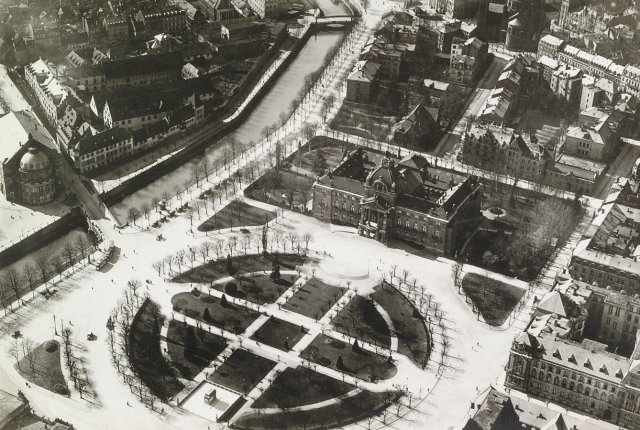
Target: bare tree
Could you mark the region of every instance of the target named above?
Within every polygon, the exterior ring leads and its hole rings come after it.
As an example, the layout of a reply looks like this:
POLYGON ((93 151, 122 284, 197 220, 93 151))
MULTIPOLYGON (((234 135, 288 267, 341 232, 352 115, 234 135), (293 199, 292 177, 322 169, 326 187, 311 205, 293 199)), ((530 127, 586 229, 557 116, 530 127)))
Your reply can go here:
POLYGON ((9 351, 10 355, 16 360, 16 364, 18 368, 18 370, 22 370, 20 368, 20 356, 21 350, 18 337, 16 337, 11 343, 11 345, 9 351))
POLYGON ((452 265, 451 272, 451 277, 453 280, 454 286, 458 288, 460 294, 461 290, 463 272, 463 268, 461 264, 457 262, 456 262, 452 265))
POLYGON ((188 218, 189 218, 190 222, 190 231, 192 232, 193 221, 195 214, 195 209, 192 207, 190 206, 186 208, 185 213, 188 218))
POLYGON ((222 253, 223 247, 223 241, 220 239, 215 238, 211 243, 212 249, 215 253, 216 255, 216 259, 220 259, 222 253))
POLYGON ((14 292, 15 296, 19 306, 20 292, 20 276, 15 268, 12 267, 7 270, 7 272, 5 275, 5 282, 14 292))
POLYGON ((73 257, 75 253, 74 247, 72 243, 68 242, 64 245, 62 252, 66 258, 69 266, 71 269, 73 262, 73 257))
POLYGON ((141 210, 140 208, 141 213, 147 221, 149 221, 151 210, 151 206, 148 202, 144 202, 141 206, 141 210))
POLYGON ((183 249, 181 249, 177 251, 175 257, 175 261, 181 269, 182 264, 184 264, 185 259, 186 255, 186 251, 183 249))
POLYGON ((27 358, 28 363, 34 378, 36 377, 35 366, 35 353, 34 355, 35 343, 31 339, 25 338, 22 343, 23 356, 27 358))
POLYGON ((309 233, 305 233, 301 238, 302 241, 305 242, 305 247, 308 251, 309 247, 309 243, 314 241, 314 240, 313 236, 309 233))
POLYGON ((87 245, 87 242, 84 236, 84 234, 80 234, 76 236, 75 242, 76 248, 80 253, 83 259, 85 257, 87 245))
POLYGON ((169 256, 164 257, 163 261, 168 267, 169 271, 169 275, 171 274, 172 266, 172 265, 174 261, 174 257, 171 255, 167 255, 169 256))
POLYGON ((166 203, 165 204, 169 205, 169 201, 171 198, 171 197, 170 193, 166 190, 164 190, 161 195, 162 200, 166 203))
POLYGON ((200 180, 202 179, 202 172, 203 168, 201 164, 199 163, 194 163, 191 167, 191 178, 195 183, 198 188, 200 184, 200 180))
POLYGON ((42 278, 42 279, 46 286, 47 277, 46 277, 48 272, 51 265, 48 259, 44 256, 40 256, 35 259, 35 264, 42 278))
POLYGON ((164 264, 160 261, 157 261, 152 263, 152 268, 158 272, 158 276, 160 276, 163 265, 164 264))
POLYGON ((35 283, 37 279, 36 268, 30 261, 24 265, 23 270, 23 277, 27 282, 29 287, 32 291, 35 298, 35 291, 36 285, 35 283))
POLYGON ((151 200, 151 205, 153 209, 153 210, 158 211, 160 200, 158 197, 153 197, 151 200))
POLYGON ((140 212, 139 211, 136 207, 132 206, 127 211, 127 219, 135 225, 136 219, 140 216, 140 212))
POLYGON ((205 262, 209 255, 213 247, 212 243, 208 241, 206 241, 201 244, 198 250, 199 254, 203 259, 203 262, 205 262))

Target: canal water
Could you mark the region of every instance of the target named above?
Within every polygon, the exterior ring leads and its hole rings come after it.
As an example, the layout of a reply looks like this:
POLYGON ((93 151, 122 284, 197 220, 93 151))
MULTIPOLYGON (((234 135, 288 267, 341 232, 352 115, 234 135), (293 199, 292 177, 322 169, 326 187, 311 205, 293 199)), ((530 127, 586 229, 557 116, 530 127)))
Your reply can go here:
MULTIPOLYGON (((306 75, 317 70, 322 64, 323 59, 329 50, 340 38, 341 32, 328 32, 316 34, 312 36, 297 56, 241 126, 229 136, 243 143, 258 142, 261 138, 261 132, 264 127, 276 123, 281 112, 286 112, 289 108, 291 102, 302 87, 306 75)), ((182 190, 186 189, 184 183, 190 178, 193 165, 201 161, 201 158, 195 158, 177 169, 127 197, 120 203, 110 208, 112 213, 120 223, 125 223, 128 209, 133 206, 139 208, 145 202, 150 202, 155 197, 159 199, 165 190, 174 196, 176 186, 182 190)), ((214 142, 206 151, 207 156, 213 159, 223 149, 223 145, 214 142)), ((321 3, 327 2, 331 4, 331 0, 321 0, 321 3)))

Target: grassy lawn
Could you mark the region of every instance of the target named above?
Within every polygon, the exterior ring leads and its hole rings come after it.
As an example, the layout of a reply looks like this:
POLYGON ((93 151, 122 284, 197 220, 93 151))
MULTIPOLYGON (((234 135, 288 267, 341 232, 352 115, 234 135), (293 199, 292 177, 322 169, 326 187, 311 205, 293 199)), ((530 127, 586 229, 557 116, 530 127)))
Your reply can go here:
POLYGON ((247 393, 257 385, 266 375, 270 371, 275 367, 276 363, 268 359, 253 354, 243 349, 237 349, 232 353, 222 365, 217 368, 215 372, 208 377, 209 381, 216 383, 233 390, 243 393, 247 393))
POLYGON ((361 340, 387 348, 390 346, 390 331, 388 325, 382 316, 375 307, 373 303, 362 296, 356 295, 338 314, 333 321, 337 331, 351 335, 361 340))
POLYGON ((324 366, 333 368, 356 376, 365 379, 388 379, 394 376, 397 372, 397 368, 384 357, 380 355, 364 350, 354 351, 351 344, 323 335, 319 335, 311 343, 300 355, 301 357, 324 366), (339 357, 342 357, 344 366, 338 369, 337 362, 339 357))
POLYGON ((185 379, 191 380, 205 368, 214 359, 226 348, 227 342, 224 338, 207 332, 202 329, 199 333, 196 329, 197 346, 194 355, 186 358, 184 351, 184 339, 186 331, 186 327, 184 323, 172 320, 169 325, 167 337, 168 352, 174 365, 185 379))
POLYGON ((399 393, 391 392, 373 393, 366 390, 354 396, 344 399, 338 403, 321 408, 307 411, 284 412, 276 414, 260 414, 258 408, 255 413, 242 415, 236 423, 236 428, 267 429, 307 429, 340 427, 378 414, 389 406, 393 400, 399 397, 399 393))
POLYGON ((429 336, 426 325, 422 319, 414 317, 414 307, 405 296, 389 285, 383 289, 379 286, 376 287, 372 297, 389 315, 394 325, 398 342, 398 352, 409 357, 417 364, 421 366, 425 365, 430 353, 429 340, 429 336))
POLYGON ((56 341, 48 341, 34 348, 32 354, 33 370, 30 365, 30 361, 26 356, 19 360, 18 364, 14 366, 25 380, 51 391, 63 395, 68 395, 68 389, 62 370, 61 344, 56 341))
POLYGON ((232 227, 238 227, 257 226, 262 225, 274 219, 276 215, 271 212, 248 204, 241 201, 233 200, 226 206, 216 214, 208 219, 203 223, 198 226, 198 231, 204 232, 222 229, 232 227))
POLYGON ((312 187, 316 176, 301 172, 297 174, 291 171, 285 170, 278 171, 271 169, 244 190, 246 196, 255 200, 278 206, 289 207, 289 201, 296 208, 306 204, 311 198, 312 187), (294 195, 291 201, 290 195, 294 195))
MULTIPOLYGON (((183 390, 184 386, 175 376, 173 371, 163 358, 161 353, 159 337, 154 337, 153 332, 155 314, 153 310, 155 303, 148 300, 139 310, 130 328, 130 347, 131 351, 129 359, 131 364, 144 384, 149 388, 151 392, 162 400, 166 400, 183 390)), ((160 313, 156 324, 162 325, 164 318, 160 313)))
MULTIPOLYGON (((394 115, 398 115, 398 110, 390 108, 387 116, 380 115, 375 109, 357 106, 351 103, 344 103, 330 125, 336 130, 360 136, 369 139, 386 141, 392 126, 396 123, 396 119, 394 115), (392 115, 391 111, 395 111, 392 115)), ((386 101, 390 100, 387 97, 386 101)))
POLYGON ((298 275, 285 275, 280 279, 274 281, 269 278, 270 268, 265 275, 249 276, 244 276, 240 274, 236 274, 234 283, 238 290, 230 289, 229 283, 225 284, 215 284, 213 288, 231 296, 244 299, 259 304, 274 303, 297 279, 298 275))
MULTIPOLYGON (((305 258, 296 254, 268 254, 266 255, 260 255, 238 256, 232 258, 234 272, 233 275, 243 276, 241 275, 246 272, 267 271, 269 274, 275 261, 281 266, 281 270, 293 270, 297 266, 304 264, 305 258)), ((182 283, 209 283, 230 275, 227 269, 225 257, 218 260, 212 261, 184 272, 173 278, 171 282, 182 283)))
POLYGON ((285 321, 270 317, 254 334, 251 338, 265 344, 284 351, 287 351, 294 347, 304 335, 300 326, 285 321), (285 341, 288 345, 288 348, 285 348, 285 341))
POLYGON ((203 292, 198 298, 190 292, 178 293, 172 297, 172 304, 175 310, 188 316, 194 318, 200 317, 204 321, 208 323, 239 334, 243 333, 250 324, 258 318, 259 313, 237 305, 233 305, 230 298, 226 306, 221 305, 220 300, 203 292), (204 315, 207 308, 211 317, 208 321, 204 315))
POLYGON ((263 394, 252 406, 254 408, 270 408, 281 407, 288 408, 317 403, 337 397, 352 391, 356 387, 347 383, 343 382, 300 366, 293 368, 287 368, 283 373, 279 375, 267 390, 263 394))
POLYGON ((489 179, 484 179, 482 210, 487 211, 493 208, 500 208, 503 214, 492 220, 484 218, 479 229, 461 254, 461 260, 498 273, 528 281, 535 279, 553 251, 554 247, 541 245, 547 240, 554 239, 556 246, 562 246, 582 216, 583 211, 578 204, 533 190, 527 190, 499 183, 494 183, 489 179), (536 231, 541 228, 548 232, 537 236, 536 231), (526 241, 518 240, 519 235, 530 238, 526 241), (519 251, 526 250, 526 255, 519 251))
POLYGON ((500 326, 504 323, 508 316, 525 292, 525 290, 482 275, 471 273, 467 273, 462 280, 462 289, 468 297, 475 305, 483 316, 487 324, 494 326, 500 326))
POLYGON ((317 136, 311 139, 311 144, 294 153, 290 158, 290 171, 295 172, 306 173, 309 175, 323 175, 327 168, 333 168, 339 164, 344 157, 345 152, 353 150, 355 145, 339 140, 324 136, 317 136))
POLYGON ((282 307, 293 312, 309 317, 317 319, 321 318, 342 296, 346 290, 325 283, 315 278, 311 278, 305 285, 290 298, 282 307))

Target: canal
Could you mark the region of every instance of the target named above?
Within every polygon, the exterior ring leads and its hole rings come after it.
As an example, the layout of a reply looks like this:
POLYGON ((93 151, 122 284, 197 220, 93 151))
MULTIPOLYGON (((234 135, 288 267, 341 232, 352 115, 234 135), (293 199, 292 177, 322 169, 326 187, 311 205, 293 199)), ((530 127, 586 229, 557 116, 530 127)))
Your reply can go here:
MULTIPOLYGON (((229 136, 243 143, 256 142, 261 139, 261 132, 264 127, 276 123, 281 112, 286 112, 289 108, 291 102, 302 87, 305 76, 321 67, 323 59, 328 51, 341 38, 341 32, 328 32, 317 34, 311 37, 297 56, 241 126, 229 136)), ((175 196, 177 186, 181 190, 185 189, 184 182, 190 179, 193 165, 201 161, 201 157, 197 157, 182 166, 127 197, 109 209, 121 224, 127 222, 127 212, 130 207, 134 206, 138 208, 145 202, 150 202, 154 197, 160 199, 162 194, 165 190, 175 196)), ((211 159, 215 158, 224 146, 218 143, 214 143, 206 151, 206 155, 211 159)), ((325 3, 332 4, 331 0, 321 0, 317 3, 325 3)))

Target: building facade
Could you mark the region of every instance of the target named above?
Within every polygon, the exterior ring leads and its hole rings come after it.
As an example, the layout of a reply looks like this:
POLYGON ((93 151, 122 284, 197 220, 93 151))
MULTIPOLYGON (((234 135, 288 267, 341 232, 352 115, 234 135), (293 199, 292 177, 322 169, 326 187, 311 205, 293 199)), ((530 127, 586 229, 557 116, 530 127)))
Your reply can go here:
POLYGON ((481 186, 475 177, 464 177, 432 167, 424 158, 416 155, 397 161, 385 156, 377 161, 360 147, 347 156, 334 170, 318 178, 313 187, 313 215, 322 220, 356 227, 359 234, 385 243, 394 238, 412 242, 425 249, 441 255, 454 256, 480 220, 481 186))

